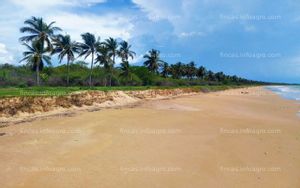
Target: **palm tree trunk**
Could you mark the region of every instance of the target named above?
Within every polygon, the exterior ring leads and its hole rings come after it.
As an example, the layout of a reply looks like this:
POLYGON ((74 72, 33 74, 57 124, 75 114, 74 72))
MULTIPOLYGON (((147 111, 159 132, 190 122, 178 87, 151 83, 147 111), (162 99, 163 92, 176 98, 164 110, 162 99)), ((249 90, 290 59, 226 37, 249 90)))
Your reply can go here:
POLYGON ((69 86, 69 76, 70 68, 69 59, 67 62, 67 86, 69 86))
POLYGON ((38 87, 40 85, 39 74, 39 64, 37 64, 36 67, 36 83, 38 87))
POLYGON ((92 84, 92 80, 93 66, 94 58, 94 54, 92 51, 92 55, 91 68, 89 81, 89 85, 91 88, 92 84))
POLYGON ((110 76, 110 86, 112 86, 112 77, 113 71, 113 67, 115 63, 115 57, 116 57, 114 54, 113 59, 113 64, 111 68, 111 69, 110 73, 111 71, 110 76))

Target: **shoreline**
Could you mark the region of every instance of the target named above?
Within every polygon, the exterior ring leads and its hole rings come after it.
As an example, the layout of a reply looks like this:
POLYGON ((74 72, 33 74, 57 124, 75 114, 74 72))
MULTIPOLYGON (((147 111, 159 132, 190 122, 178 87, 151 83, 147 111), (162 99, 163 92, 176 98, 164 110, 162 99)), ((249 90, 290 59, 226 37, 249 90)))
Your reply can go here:
MULTIPOLYGON (((11 118, 4 117, 0 117, 0 128, 6 127, 12 125, 17 125, 22 123, 31 122, 39 120, 44 120, 59 117, 57 118, 72 117, 78 115, 81 113, 89 112, 100 111, 107 109, 117 109, 132 108, 140 106, 149 101, 155 100, 159 101, 160 100, 169 100, 182 97, 205 94, 223 92, 230 93, 230 91, 241 90, 241 94, 246 95, 248 94, 247 89, 250 88, 260 88, 264 90, 264 91, 260 93, 256 93, 255 95, 264 95, 266 91, 270 95, 275 95, 279 97, 283 100, 293 101, 294 102, 298 102, 295 100, 286 98, 275 92, 269 89, 264 86, 254 86, 250 87, 238 88, 229 89, 218 91, 211 91, 207 92, 199 91, 198 92, 194 91, 193 92, 189 91, 187 93, 173 94, 165 96, 161 96, 156 94, 149 97, 144 96, 134 97, 133 101, 128 101, 124 103, 117 102, 108 104, 106 103, 111 100, 109 99, 101 103, 95 103, 89 106, 85 105, 80 107, 74 106, 69 107, 71 108, 61 108, 57 107, 56 109, 51 110, 47 112, 27 113, 10 117, 11 118)), ((109 93, 118 93, 123 92, 129 96, 129 97, 133 97, 131 93, 136 91, 113 91, 109 93)), ((139 90, 135 92, 150 92, 154 90, 147 90, 139 91, 139 90)), ((299 112, 295 114, 300 117, 300 108, 299 112)), ((76 92, 80 94, 87 92, 76 92)), ((173 90, 179 90, 177 89, 170 89, 173 90)), ((169 90, 163 90, 166 91, 171 91, 169 90)))

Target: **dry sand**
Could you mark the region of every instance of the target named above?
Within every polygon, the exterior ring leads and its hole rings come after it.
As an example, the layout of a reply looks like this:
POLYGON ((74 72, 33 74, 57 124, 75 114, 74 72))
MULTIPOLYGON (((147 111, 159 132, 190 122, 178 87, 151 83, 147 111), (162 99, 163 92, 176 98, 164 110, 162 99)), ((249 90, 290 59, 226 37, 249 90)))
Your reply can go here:
POLYGON ((219 187, 232 188, 237 187, 248 188, 300 188, 300 118, 296 116, 300 106, 292 101, 285 100, 261 88, 250 88, 225 91, 221 92, 182 97, 168 100, 150 101, 134 108, 110 109, 92 112, 83 112, 72 117, 58 117, 34 121, 6 127, 0 129, 0 187, 56 187, 96 187, 111 188, 115 187, 142 188, 166 187, 179 188, 219 187))

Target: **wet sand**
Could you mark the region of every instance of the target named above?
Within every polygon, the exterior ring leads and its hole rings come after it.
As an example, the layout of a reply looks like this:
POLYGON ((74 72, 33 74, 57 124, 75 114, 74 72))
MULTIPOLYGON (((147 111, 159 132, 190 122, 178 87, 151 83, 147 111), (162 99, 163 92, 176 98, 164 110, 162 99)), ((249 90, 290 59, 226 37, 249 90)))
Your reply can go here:
POLYGON ((92 112, 83 112, 72 117, 63 116, 29 122, 2 128, 0 130, 0 177, 1 187, 117 187, 143 188, 163 187, 181 188, 190 187, 194 188, 203 187, 237 187, 250 188, 271 187, 295 188, 300 187, 300 118, 296 115, 300 106, 293 101, 285 100, 261 88, 231 90, 220 92, 181 97, 177 99, 149 101, 133 108, 109 109, 92 112))

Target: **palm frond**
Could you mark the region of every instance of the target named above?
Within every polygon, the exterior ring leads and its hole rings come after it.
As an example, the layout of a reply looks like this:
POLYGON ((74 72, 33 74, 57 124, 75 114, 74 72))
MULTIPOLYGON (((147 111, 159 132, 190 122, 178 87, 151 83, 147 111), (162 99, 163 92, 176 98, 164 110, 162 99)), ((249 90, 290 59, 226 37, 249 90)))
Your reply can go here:
POLYGON ((21 42, 29 42, 33 40, 39 36, 37 35, 31 35, 27 36, 24 36, 19 39, 21 42))
POLYGON ((29 57, 27 56, 23 58, 18 62, 20 63, 26 60, 28 60, 29 57))
POLYGON ((35 34, 39 34, 39 31, 34 28, 30 27, 22 27, 21 29, 20 27, 20 32, 23 33, 27 32, 28 33, 35 34))
POLYGON ((21 44, 23 45, 31 52, 35 51, 33 50, 35 49, 26 43, 21 44))
POLYGON ((48 64, 46 65, 51 65, 51 57, 46 55, 43 55, 42 59, 48 64))

